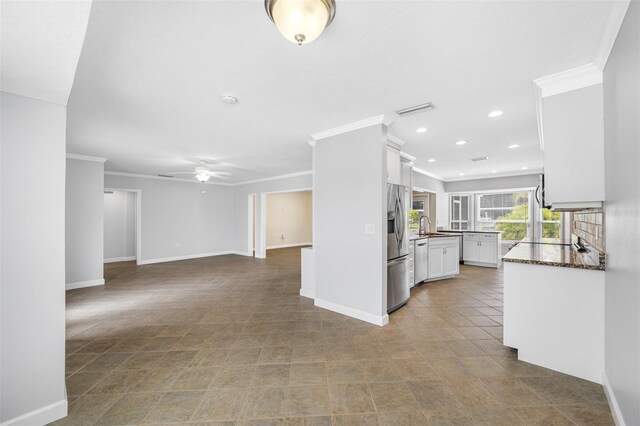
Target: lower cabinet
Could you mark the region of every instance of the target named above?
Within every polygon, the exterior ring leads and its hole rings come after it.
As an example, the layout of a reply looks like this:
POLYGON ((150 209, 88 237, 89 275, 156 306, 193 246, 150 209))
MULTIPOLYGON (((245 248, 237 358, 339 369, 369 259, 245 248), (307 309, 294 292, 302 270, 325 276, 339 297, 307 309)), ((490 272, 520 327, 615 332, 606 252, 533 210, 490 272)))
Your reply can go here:
POLYGON ((500 247, 500 234, 496 233, 465 233, 463 237, 463 259, 465 264, 481 266, 498 267, 500 263, 499 249, 500 247))
POLYGON ((459 272, 459 238, 434 238, 429 240, 428 261, 428 278, 429 280, 457 275, 459 272))

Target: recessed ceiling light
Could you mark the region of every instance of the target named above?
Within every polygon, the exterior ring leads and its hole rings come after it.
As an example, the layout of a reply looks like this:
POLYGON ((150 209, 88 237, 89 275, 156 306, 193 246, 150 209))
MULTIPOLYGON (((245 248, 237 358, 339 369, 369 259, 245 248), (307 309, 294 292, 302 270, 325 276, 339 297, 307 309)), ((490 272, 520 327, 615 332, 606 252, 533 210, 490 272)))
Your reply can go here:
POLYGON ((497 110, 490 112, 488 115, 488 117, 493 118, 499 117, 499 116, 503 115, 503 111, 499 110, 497 110))
POLYGON ((528 167, 524 166, 526 167, 522 167, 521 170, 528 170, 528 167))
POLYGON ((465 140, 460 140, 454 143, 457 145, 463 145, 467 143, 467 141, 465 140))
POLYGON ((497 173, 497 170, 491 170, 491 173, 497 173))
POLYGON ((221 98, 222 101, 227 104, 234 104, 238 102, 238 99, 235 97, 231 95, 223 95, 221 98))
POLYGON ((465 176, 465 173, 460 173, 459 176, 465 176))
POLYGON ((419 133, 423 133, 427 132, 428 129, 425 127, 420 127, 416 129, 416 132, 419 133))
POLYGON ((520 147, 520 145, 518 144, 511 144, 513 145, 509 145, 508 148, 511 149, 515 149, 520 147))
POLYGON ((437 161, 433 158, 429 159, 428 158, 428 162, 430 162, 431 163, 437 161))

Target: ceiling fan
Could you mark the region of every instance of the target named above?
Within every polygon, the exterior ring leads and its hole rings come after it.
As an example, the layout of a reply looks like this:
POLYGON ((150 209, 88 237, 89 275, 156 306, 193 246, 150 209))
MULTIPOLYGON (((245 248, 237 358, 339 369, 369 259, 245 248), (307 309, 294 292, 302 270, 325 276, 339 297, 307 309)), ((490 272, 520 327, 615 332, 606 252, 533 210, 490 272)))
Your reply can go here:
POLYGON ((175 172, 167 173, 167 175, 171 175, 188 174, 193 175, 199 182, 203 183, 207 182, 210 178, 227 179, 231 176, 231 172, 219 171, 213 170, 209 164, 205 161, 200 161, 200 165, 196 167, 191 171, 187 171, 175 172))

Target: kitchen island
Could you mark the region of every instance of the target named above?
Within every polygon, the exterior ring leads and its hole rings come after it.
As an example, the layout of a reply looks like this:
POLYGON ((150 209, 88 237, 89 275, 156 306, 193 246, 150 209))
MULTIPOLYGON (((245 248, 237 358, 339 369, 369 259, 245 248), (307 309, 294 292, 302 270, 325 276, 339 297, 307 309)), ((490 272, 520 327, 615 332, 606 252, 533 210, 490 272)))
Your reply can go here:
POLYGON ((503 257, 504 267, 504 345, 518 349, 518 359, 524 361, 595 382, 601 383, 604 363, 604 257, 590 248, 586 253, 579 253, 570 245, 547 239, 540 241, 522 240, 503 257))

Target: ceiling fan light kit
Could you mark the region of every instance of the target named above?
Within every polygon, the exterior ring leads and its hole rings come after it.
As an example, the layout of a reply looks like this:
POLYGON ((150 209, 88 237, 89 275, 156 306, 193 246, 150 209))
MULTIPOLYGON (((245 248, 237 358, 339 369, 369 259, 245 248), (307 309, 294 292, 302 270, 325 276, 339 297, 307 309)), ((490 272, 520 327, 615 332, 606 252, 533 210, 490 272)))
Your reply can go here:
POLYGON ((310 43, 319 37, 327 26, 331 23, 335 15, 336 9, 335 0, 265 0, 265 9, 268 16, 274 23, 279 32, 288 40, 299 45, 310 43))

